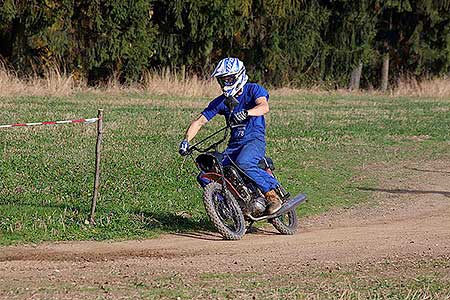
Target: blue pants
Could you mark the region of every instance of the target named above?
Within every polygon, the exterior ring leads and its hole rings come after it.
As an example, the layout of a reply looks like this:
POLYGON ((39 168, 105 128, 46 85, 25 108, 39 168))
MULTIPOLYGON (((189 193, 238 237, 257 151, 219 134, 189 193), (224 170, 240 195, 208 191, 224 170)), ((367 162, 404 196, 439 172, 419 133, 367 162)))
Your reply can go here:
MULTIPOLYGON (((225 166, 231 164, 230 159, 242 169, 256 184, 261 191, 265 193, 279 186, 278 181, 271 175, 264 170, 258 167, 257 165, 261 159, 265 156, 265 142, 257 139, 253 139, 245 143, 235 144, 229 144, 227 148, 223 153, 224 155, 224 159, 222 163, 225 166)), ((199 177, 203 174, 201 172, 198 177, 198 181, 203 187, 209 183, 209 179, 199 177)))

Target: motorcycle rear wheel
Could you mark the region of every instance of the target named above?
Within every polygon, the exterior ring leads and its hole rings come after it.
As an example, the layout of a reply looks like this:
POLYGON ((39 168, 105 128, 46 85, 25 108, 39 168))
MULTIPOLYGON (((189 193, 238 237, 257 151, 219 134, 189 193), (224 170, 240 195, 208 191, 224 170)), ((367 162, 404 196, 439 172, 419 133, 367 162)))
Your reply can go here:
POLYGON ((280 217, 268 220, 281 234, 286 235, 292 235, 296 233, 298 225, 298 218, 295 209, 293 209, 282 215, 280 217))
POLYGON ((204 188, 203 200, 207 214, 220 234, 227 240, 240 240, 245 233, 246 228, 243 214, 234 196, 226 188, 224 193, 222 185, 216 182, 212 182, 204 188))

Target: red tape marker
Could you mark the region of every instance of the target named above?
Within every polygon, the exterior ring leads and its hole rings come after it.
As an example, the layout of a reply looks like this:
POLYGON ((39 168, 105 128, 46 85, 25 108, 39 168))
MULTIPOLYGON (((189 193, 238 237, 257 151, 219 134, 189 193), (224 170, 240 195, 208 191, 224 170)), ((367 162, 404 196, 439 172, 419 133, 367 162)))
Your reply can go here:
POLYGON ((99 118, 93 118, 87 119, 82 118, 82 119, 67 120, 61 121, 46 121, 42 122, 26 123, 21 123, 5 125, 0 125, 0 128, 22 127, 30 126, 49 125, 61 124, 74 123, 93 123, 99 120, 99 118))

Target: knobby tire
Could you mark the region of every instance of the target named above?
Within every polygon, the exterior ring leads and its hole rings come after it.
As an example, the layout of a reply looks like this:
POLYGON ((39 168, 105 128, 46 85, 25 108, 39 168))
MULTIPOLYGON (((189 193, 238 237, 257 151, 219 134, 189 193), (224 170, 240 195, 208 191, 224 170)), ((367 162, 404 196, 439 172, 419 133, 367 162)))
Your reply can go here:
POLYGON ((281 234, 286 235, 292 235, 296 233, 298 225, 298 218, 295 209, 294 209, 292 210, 291 210, 279 217, 274 219, 270 219, 269 221, 281 234))
POLYGON ((246 228, 243 214, 235 198, 229 190, 225 189, 225 193, 223 192, 223 188, 221 184, 216 182, 212 182, 205 187, 204 190, 203 200, 207 214, 220 234, 227 240, 240 240, 245 233, 246 228), (233 223, 231 227, 226 225, 223 217, 224 213, 223 211, 218 211, 217 204, 217 195, 220 195, 226 198, 226 211, 231 217, 233 223))

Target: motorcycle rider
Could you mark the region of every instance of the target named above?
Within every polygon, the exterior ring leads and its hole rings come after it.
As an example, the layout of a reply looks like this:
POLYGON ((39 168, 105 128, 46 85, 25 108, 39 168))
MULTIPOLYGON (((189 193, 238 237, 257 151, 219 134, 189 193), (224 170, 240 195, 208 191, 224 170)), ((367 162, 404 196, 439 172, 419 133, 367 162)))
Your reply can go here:
MULTIPOLYGON (((211 76, 216 78, 222 90, 223 94, 214 99, 190 125, 187 130, 184 138, 179 147, 179 153, 183 156, 188 154, 189 143, 197 134, 200 129, 217 114, 225 116, 227 124, 231 125, 231 136, 225 151, 223 165, 231 164, 230 159, 252 179, 264 194, 268 202, 266 213, 270 215, 278 211, 282 203, 275 189, 280 185, 275 178, 257 166, 258 162, 264 158, 266 149, 265 134, 265 121, 264 116, 269 110, 268 100, 269 96, 268 91, 258 84, 249 82, 243 62, 236 58, 229 57, 221 60, 217 65, 211 76), (235 107, 226 104, 235 101, 235 107)), ((199 182, 204 186, 210 182, 199 177, 199 182)))

